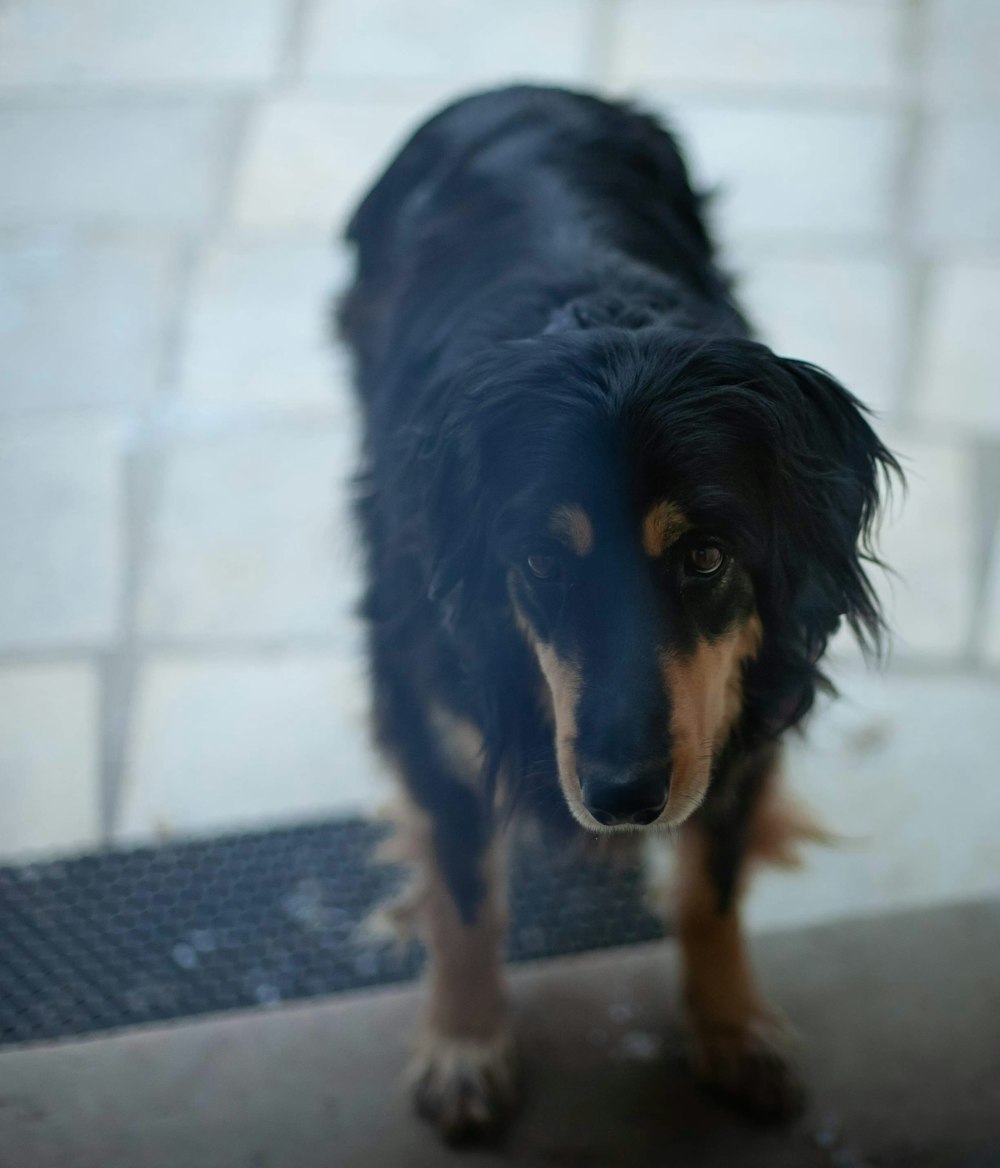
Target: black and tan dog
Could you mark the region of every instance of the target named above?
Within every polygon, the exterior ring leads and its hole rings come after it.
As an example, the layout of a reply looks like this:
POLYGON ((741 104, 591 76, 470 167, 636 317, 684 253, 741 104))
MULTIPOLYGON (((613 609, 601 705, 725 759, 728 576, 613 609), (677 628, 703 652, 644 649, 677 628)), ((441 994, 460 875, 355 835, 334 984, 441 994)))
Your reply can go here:
POLYGON ((863 639, 878 641, 879 615, 864 569, 881 479, 896 466, 851 396, 825 372, 756 343, 721 274, 677 145, 654 121, 626 107, 558 90, 521 87, 473 96, 446 109, 417 132, 361 204, 348 230, 358 254, 358 279, 341 307, 341 328, 354 350, 366 429, 362 513, 368 560, 367 613, 379 740, 401 775, 409 809, 403 850, 421 871, 413 910, 429 952, 427 1027, 413 1076, 418 1107, 449 1136, 488 1127, 505 1111, 512 1089, 512 1047, 503 1004, 504 883, 499 826, 514 809, 577 835, 653 839, 678 853, 676 920, 696 1067, 706 1079, 762 1113, 793 1110, 800 1096, 781 1021, 755 989, 737 906, 753 858, 781 858, 797 830, 775 793, 779 737, 806 714, 823 679, 817 664, 843 617, 863 639))

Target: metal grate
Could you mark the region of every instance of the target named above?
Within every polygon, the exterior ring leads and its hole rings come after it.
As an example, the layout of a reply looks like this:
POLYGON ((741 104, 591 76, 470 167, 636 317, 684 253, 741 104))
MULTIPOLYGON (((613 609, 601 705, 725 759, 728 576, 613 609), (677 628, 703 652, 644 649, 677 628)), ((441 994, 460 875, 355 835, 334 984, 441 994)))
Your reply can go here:
MULTIPOLYGON (((411 979, 423 960, 417 945, 403 951, 358 939, 358 924, 400 884, 401 872, 368 862, 382 829, 358 819, 194 842, 90 855, 65 861, 0 868, 0 1044, 46 1039, 222 1010, 258 1006, 411 979)), ((662 927, 643 909, 638 871, 555 858, 523 842, 515 846, 511 872, 510 958, 526 960, 658 938, 662 927)))

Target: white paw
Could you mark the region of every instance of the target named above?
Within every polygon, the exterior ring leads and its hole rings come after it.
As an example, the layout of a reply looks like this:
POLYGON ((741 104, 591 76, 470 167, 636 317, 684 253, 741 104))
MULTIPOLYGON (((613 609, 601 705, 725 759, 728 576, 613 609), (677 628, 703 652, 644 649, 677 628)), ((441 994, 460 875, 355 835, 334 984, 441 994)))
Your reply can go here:
POLYGON ((485 1134, 496 1128, 508 1113, 513 1102, 515 1085, 515 1065, 513 1045, 509 1033, 505 1031, 489 1042, 463 1040, 432 1034, 426 1034, 408 1072, 415 1105, 420 1115, 434 1124, 446 1141, 459 1141, 485 1134))

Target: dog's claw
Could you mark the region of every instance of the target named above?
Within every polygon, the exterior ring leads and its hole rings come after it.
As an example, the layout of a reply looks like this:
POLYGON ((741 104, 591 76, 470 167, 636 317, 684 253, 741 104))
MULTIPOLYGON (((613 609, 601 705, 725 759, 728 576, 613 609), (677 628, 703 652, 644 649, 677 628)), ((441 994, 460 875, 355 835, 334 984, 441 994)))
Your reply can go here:
POLYGON ((514 1093, 514 1064, 512 1043, 506 1034, 490 1042, 472 1042, 434 1036, 425 1040, 424 1047, 414 1060, 409 1073, 414 1103, 418 1114, 435 1125, 444 1139, 453 1144, 487 1136, 500 1126, 510 1111, 514 1093))
POLYGON ((697 1028, 694 1043, 694 1058, 697 1071, 706 1085, 755 1118, 775 1122, 788 1121, 799 1115, 805 1107, 806 1093, 795 1062, 791 1035, 782 1023, 772 1018, 757 1018, 741 1026, 703 1025, 697 1028))

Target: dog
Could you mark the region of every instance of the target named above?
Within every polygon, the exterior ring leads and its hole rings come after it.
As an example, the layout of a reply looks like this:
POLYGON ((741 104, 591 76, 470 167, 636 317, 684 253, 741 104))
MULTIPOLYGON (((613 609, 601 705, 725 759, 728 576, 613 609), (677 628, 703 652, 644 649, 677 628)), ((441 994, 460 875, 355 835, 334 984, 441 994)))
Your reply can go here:
POLYGON ((357 258, 356 279, 340 303, 339 328, 352 350, 365 434, 358 504, 367 562, 366 614, 377 740, 401 780, 405 805, 396 854, 414 863, 420 876, 407 909, 428 949, 427 1011, 411 1078, 417 1108, 448 1140, 486 1132, 508 1115, 515 1083, 513 1047, 504 1008, 504 828, 511 815, 532 817, 554 833, 605 844, 676 849, 674 927, 683 959, 683 991, 695 1067, 705 1081, 761 1116, 794 1114, 804 1098, 786 1026, 757 990, 740 921, 740 897, 756 860, 783 860, 810 826, 789 813, 777 784, 781 736, 804 718, 825 680, 819 665, 830 637, 844 620, 867 648, 877 649, 884 628, 867 572, 882 493, 899 466, 869 426, 864 407, 826 372, 756 341, 721 268, 677 141, 656 121, 628 105, 552 88, 518 86, 474 95, 452 104, 419 128, 359 205, 346 231, 357 258))

